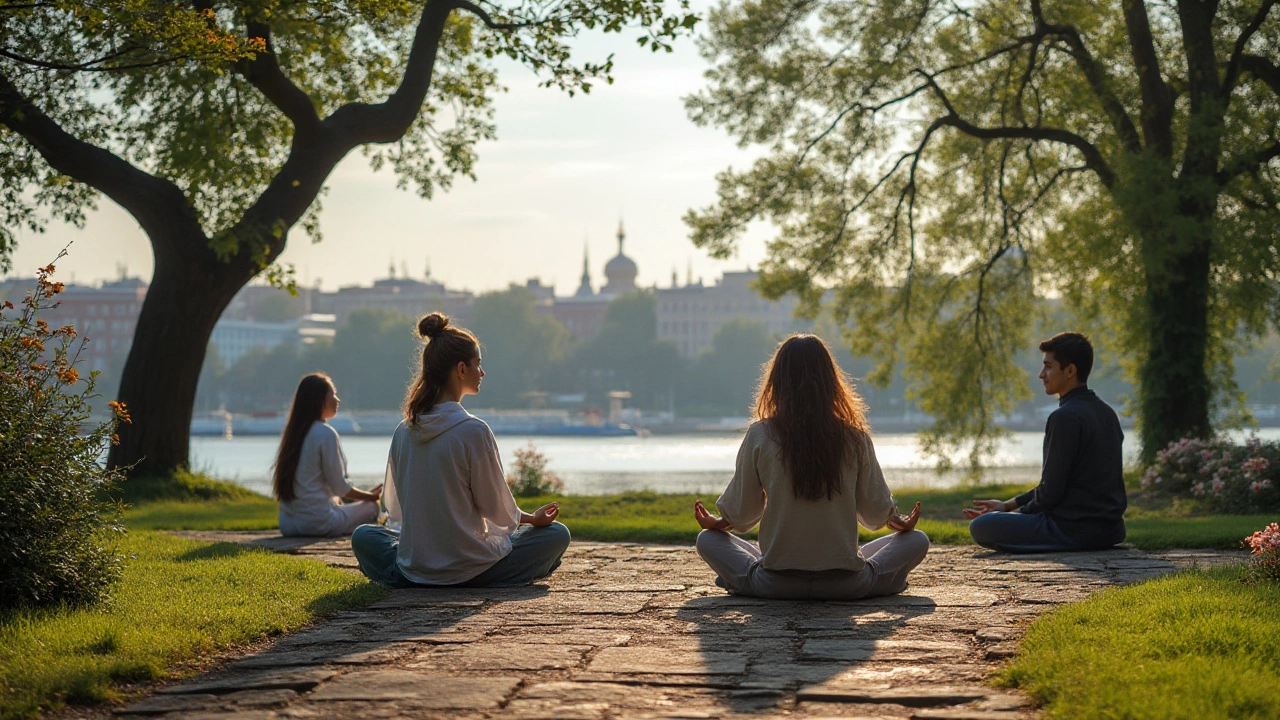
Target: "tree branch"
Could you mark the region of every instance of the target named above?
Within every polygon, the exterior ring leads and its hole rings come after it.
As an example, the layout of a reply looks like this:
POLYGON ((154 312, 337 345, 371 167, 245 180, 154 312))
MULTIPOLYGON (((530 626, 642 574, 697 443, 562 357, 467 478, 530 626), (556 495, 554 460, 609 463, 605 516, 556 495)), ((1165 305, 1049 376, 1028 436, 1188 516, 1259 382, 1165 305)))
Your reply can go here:
POLYGON ((321 130, 321 122, 311 98, 285 75, 280 66, 272 44, 269 25, 259 22, 249 22, 246 29, 250 38, 261 38, 265 46, 264 51, 258 53, 251 59, 241 60, 237 65, 237 70, 293 123, 298 136, 313 136, 321 130))
POLYGON ((1251 21, 1244 29, 1236 40, 1228 64, 1223 83, 1223 96, 1228 98, 1235 88, 1242 70, 1242 63, 1247 45, 1266 19, 1277 0, 1265 0, 1261 4, 1251 21))
POLYGON ((1115 185, 1115 175, 1099 149, 1083 137, 1064 129, 1026 126, 1004 127, 980 127, 962 119, 944 92, 928 74, 917 70, 926 80, 946 109, 948 114, 933 123, 952 127, 972 137, 984 139, 1025 139, 1064 144, 1074 148, 1081 153, 1087 167, 1094 172, 1109 190, 1115 185))
POLYGON ((1116 132, 1123 147, 1132 153, 1141 150, 1141 140, 1136 127, 1120 100, 1111 89, 1111 82, 1104 69, 1094 58, 1086 46, 1078 29, 1073 25, 1063 25, 1048 23, 1044 16, 1040 0, 1031 0, 1032 14, 1038 30, 1063 38, 1070 49, 1069 54, 1073 57, 1116 132))
POLYGON ((1280 97, 1280 68, 1265 57, 1245 53, 1241 58, 1241 72, 1247 72, 1267 84, 1276 95, 1280 97))
POLYGON ((106 195, 132 215, 162 251, 166 237, 172 237, 174 228, 186 223, 199 224, 183 192, 175 184, 145 172, 105 149, 79 139, 66 131, 23 95, 4 74, 0 74, 0 123, 20 135, 35 148, 54 170, 90 186, 106 195))
POLYGON ((350 103, 339 108, 323 121, 326 127, 339 133, 350 148, 367 143, 387 143, 396 141, 407 132, 420 110, 429 89, 439 44, 448 17, 460 0, 428 0, 417 29, 401 84, 387 100, 380 104, 350 103))
POLYGON ((1171 93, 1162 76, 1144 0, 1124 0, 1124 12, 1132 58, 1137 69, 1142 102, 1140 121, 1147 144, 1166 160, 1173 156, 1173 134, 1172 129, 1173 105, 1171 93))
POLYGON ((467 0, 452 0, 452 4, 455 9, 464 10, 475 15, 488 27, 492 29, 503 30, 513 30, 532 26, 536 24, 532 22, 514 23, 496 23, 486 11, 477 5, 467 0))
POLYGON ((123 57, 141 48, 133 46, 84 63, 72 64, 47 61, 29 57, 0 48, 0 57, 5 57, 21 64, 44 69, 81 72, 113 72, 154 67, 180 61, 188 58, 188 56, 177 56, 162 58, 150 61, 108 66, 94 67, 113 59, 123 57))
POLYGON ((1225 164, 1223 168, 1217 175, 1217 180, 1220 187, 1224 186, 1240 175, 1257 172, 1264 165, 1280 156, 1280 141, 1273 141, 1270 145, 1255 151, 1248 153, 1236 158, 1225 164))

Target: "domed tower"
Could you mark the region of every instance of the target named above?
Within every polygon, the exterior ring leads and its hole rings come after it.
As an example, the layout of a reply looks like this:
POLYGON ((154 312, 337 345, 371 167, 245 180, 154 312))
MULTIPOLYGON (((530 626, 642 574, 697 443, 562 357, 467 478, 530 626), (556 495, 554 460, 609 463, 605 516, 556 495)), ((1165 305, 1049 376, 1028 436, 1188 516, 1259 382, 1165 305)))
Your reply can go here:
POLYGON ((606 284, 601 290, 601 294, 612 295, 621 295, 636 290, 635 282, 638 272, 637 264, 623 253, 623 246, 625 239, 625 232, 621 219, 620 221, 617 235, 618 241, 618 254, 608 261, 604 269, 607 280, 606 284))

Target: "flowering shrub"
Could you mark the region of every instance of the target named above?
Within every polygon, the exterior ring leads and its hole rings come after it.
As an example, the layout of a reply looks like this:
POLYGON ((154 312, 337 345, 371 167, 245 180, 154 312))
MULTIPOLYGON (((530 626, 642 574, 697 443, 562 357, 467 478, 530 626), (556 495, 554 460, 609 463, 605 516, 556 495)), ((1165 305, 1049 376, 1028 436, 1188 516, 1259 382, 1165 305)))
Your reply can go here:
POLYGON ((129 422, 124 405, 109 403, 114 418, 97 426, 88 421, 96 374, 81 375, 75 366, 85 341, 71 326, 53 328, 37 316, 44 309, 57 306, 53 301, 63 284, 51 281, 53 264, 38 271, 36 286, 17 309, 9 300, 0 304, 0 446, 0 607, 91 603, 104 597, 119 572, 121 559, 114 550, 113 535, 119 531, 117 507, 106 499, 107 492, 120 478, 117 472, 105 469, 102 460, 117 422, 129 422))
POLYGON ((1272 523, 1263 529, 1244 539, 1244 544, 1251 549, 1249 572, 1253 579, 1263 579, 1275 581, 1280 581, 1280 524, 1272 523))
POLYGON ((1241 445, 1222 438, 1204 440, 1183 439, 1158 452, 1155 462, 1148 468, 1141 481, 1143 488, 1159 495, 1199 498, 1214 510, 1244 514, 1280 510, 1280 443, 1264 441, 1252 436, 1241 445))
POLYGON ((531 497, 541 495, 562 493, 564 488, 563 483, 555 474, 546 470, 548 459, 530 442, 526 447, 515 450, 515 461, 513 467, 513 473, 508 476, 507 481, 512 493, 518 497, 531 497))

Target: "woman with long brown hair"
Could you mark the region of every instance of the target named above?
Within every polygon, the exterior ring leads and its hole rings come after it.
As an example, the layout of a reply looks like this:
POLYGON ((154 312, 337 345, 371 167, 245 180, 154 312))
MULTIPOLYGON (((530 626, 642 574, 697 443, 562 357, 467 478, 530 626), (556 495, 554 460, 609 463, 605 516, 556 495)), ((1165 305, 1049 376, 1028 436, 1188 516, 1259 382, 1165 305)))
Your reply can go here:
POLYGON ((753 412, 754 418, 738 453, 735 475, 715 504, 722 516, 714 516, 699 502, 695 502, 695 516, 703 530, 697 537, 697 551, 718 575, 717 583, 737 594, 776 599, 849 599, 898 593, 907 587, 907 574, 925 558, 930 542, 923 532, 914 529, 921 509, 918 502, 908 516, 900 515, 875 457, 863 403, 850 386, 824 342, 814 335, 792 335, 781 343, 765 369, 753 412), (896 532, 859 547, 858 524, 874 530, 887 525, 896 532), (729 533, 749 531, 759 522, 759 546, 729 533))
POLYGON ((273 493, 280 502, 278 518, 282 534, 288 536, 335 536, 349 534, 360 525, 377 519, 377 501, 381 493, 381 486, 368 492, 352 487, 347 479, 346 459, 341 449, 338 432, 325 421, 336 415, 340 402, 333 382, 327 375, 316 373, 302 377, 295 392, 273 471, 273 493), (349 504, 340 504, 339 499, 357 501, 349 504))
POLYGON ((559 503, 550 503, 531 513, 522 512, 508 488, 495 438, 488 425, 462 408, 462 398, 479 392, 483 376, 479 341, 470 331, 454 326, 445 315, 434 312, 418 321, 418 334, 424 341, 421 367, 406 395, 403 420, 393 435, 386 476, 387 527, 366 524, 352 534, 352 548, 362 571, 372 580, 388 587, 497 587, 526 585, 549 574, 557 568, 570 540, 569 529, 556 521, 559 503))

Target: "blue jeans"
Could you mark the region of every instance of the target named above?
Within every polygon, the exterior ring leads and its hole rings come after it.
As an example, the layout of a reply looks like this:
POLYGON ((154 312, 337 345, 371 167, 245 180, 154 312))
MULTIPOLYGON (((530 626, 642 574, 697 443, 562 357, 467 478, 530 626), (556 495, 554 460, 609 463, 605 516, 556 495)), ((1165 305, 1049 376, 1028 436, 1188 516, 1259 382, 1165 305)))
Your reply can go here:
POLYGON ((1013 553, 1033 553, 1080 550, 1083 546, 1062 532, 1053 520, 1043 513, 989 512, 972 519, 969 529, 973 540, 981 546, 998 551, 1013 553))
POLYGON ((511 536, 512 548, 510 553, 479 575, 465 582, 452 585, 434 585, 415 582, 404 576, 397 563, 399 534, 380 525, 366 525, 356 528, 351 537, 352 549, 362 572, 371 580, 381 585, 392 588, 471 587, 511 587, 527 585, 550 574, 558 567, 570 541, 569 529, 561 523, 555 522, 545 527, 522 526, 511 536))

